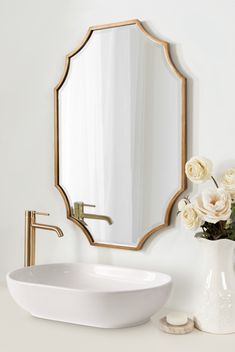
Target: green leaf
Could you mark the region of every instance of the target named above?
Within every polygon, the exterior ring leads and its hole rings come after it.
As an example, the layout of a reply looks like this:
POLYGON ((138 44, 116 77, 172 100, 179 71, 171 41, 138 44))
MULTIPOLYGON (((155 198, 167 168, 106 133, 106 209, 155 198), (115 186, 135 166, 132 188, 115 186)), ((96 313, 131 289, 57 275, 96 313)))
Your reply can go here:
POLYGON ((231 229, 231 231, 227 237, 229 239, 235 241, 235 228, 234 225, 231 229))
POLYGON ((233 223, 235 220, 235 206, 232 207, 232 212, 230 217, 233 223))
POLYGON ((199 232, 195 234, 195 238, 203 238, 207 239, 208 237, 207 233, 205 232, 199 232))

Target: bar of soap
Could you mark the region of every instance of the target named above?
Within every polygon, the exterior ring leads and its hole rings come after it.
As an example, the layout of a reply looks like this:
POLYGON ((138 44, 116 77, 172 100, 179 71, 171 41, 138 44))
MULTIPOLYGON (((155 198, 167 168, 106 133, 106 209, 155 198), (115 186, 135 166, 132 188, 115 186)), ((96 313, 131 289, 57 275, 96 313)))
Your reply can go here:
POLYGON ((186 314, 182 312, 171 312, 167 314, 166 319, 167 323, 174 326, 181 326, 187 324, 188 320, 188 318, 186 314))
MULTIPOLYGON (((159 322, 159 326, 162 331, 169 334, 178 334, 176 335, 186 334, 192 332, 194 328, 194 322, 193 320, 189 318, 187 319, 187 323, 183 325, 174 325, 167 323, 166 316, 162 318, 161 318, 159 322)), ((179 323, 179 321, 181 320, 177 319, 177 323, 179 323)), ((183 322, 183 320, 180 321, 183 322)))

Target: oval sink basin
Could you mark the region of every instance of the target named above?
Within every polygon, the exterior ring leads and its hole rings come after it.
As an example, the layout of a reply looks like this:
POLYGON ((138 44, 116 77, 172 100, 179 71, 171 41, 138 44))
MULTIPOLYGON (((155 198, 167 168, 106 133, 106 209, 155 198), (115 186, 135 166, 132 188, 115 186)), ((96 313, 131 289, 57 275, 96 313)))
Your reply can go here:
POLYGON ((106 328, 117 328, 133 326, 144 323, 149 320, 151 316, 163 306, 167 299, 171 288, 171 277, 163 273, 96 264, 75 263, 38 265, 22 268, 12 272, 7 275, 7 282, 10 293, 17 304, 36 317, 84 325, 106 328))

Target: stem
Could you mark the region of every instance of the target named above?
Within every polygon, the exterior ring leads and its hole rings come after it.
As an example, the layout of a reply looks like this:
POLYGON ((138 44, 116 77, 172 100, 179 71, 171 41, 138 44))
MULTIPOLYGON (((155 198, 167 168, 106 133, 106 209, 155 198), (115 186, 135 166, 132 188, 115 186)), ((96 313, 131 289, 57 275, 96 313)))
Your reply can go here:
POLYGON ((215 184, 216 187, 219 188, 218 184, 214 177, 211 175, 211 178, 215 184))
POLYGON ((185 198, 188 202, 189 203, 191 204, 191 202, 189 198, 189 195, 188 195, 186 196, 185 197, 185 198))

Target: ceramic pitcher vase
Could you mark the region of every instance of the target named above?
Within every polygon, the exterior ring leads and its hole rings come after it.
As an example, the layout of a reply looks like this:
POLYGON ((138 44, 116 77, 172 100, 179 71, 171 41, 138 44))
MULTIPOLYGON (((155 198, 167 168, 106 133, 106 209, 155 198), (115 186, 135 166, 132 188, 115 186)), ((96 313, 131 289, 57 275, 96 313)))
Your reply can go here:
POLYGON ((218 334, 235 333, 235 284, 234 261, 234 257, 235 241, 223 239, 213 241, 204 239, 198 239, 202 248, 204 257, 204 271, 202 274, 201 290, 199 292, 199 299, 197 308, 194 315, 197 328, 206 332, 218 334))

